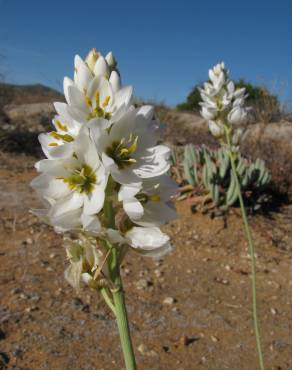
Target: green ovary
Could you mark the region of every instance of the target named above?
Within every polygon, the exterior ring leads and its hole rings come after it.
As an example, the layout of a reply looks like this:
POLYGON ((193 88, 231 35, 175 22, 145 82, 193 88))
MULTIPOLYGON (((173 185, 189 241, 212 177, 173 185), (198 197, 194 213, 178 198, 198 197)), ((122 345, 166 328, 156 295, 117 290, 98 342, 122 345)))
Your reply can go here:
POLYGON ((72 190, 82 193, 90 194, 93 190, 94 186, 96 183, 96 176, 91 167, 85 164, 80 168, 78 168, 73 171, 72 175, 62 179, 69 187, 72 190))
POLYGON ((131 133, 128 139, 123 138, 119 141, 113 141, 111 145, 111 146, 106 149, 106 154, 114 160, 120 170, 132 164, 136 163, 136 159, 131 156, 136 152, 137 148, 138 136, 133 136, 131 133))

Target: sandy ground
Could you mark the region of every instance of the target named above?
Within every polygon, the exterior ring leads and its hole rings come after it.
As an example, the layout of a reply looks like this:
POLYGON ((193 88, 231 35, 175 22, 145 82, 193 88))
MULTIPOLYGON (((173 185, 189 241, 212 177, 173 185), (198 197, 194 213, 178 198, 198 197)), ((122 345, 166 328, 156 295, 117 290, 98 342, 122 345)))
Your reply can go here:
MULTIPOLYGON (((171 236, 175 251, 160 262, 144 258, 132 253, 127 256, 122 271, 138 368, 148 370, 258 370, 251 317, 250 270, 249 259, 241 221, 237 210, 225 220, 221 217, 211 218, 207 215, 191 214, 188 204, 181 202, 177 204, 178 219, 166 226, 165 230, 171 236)), ((28 184, 35 175, 32 158, 22 155, 0 154, 0 228, 1 232, 0 247, 0 369, 37 370, 41 369, 62 370, 107 370, 124 369, 116 324, 110 311, 96 292, 86 289, 78 296, 62 277, 66 262, 62 239, 28 212, 29 208, 37 205, 38 201, 28 184)), ((257 260, 259 309, 266 366, 268 370, 292 370, 292 273, 291 269, 292 245, 292 206, 284 205, 280 210, 267 216, 253 216, 250 220, 257 250, 257 260)))

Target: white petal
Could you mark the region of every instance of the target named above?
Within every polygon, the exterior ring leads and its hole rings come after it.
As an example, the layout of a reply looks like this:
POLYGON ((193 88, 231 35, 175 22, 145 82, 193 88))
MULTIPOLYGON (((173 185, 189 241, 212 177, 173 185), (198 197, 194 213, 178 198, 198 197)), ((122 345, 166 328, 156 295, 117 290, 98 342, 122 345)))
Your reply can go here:
POLYGON ((106 55, 105 59, 108 65, 112 68, 114 68, 115 67, 117 63, 112 52, 110 52, 106 55))
POLYGON ((100 56, 97 60, 97 61, 94 67, 94 74, 97 76, 103 76, 107 78, 109 77, 109 68, 107 63, 103 56, 100 56))
POLYGON ((67 102, 69 103, 70 99, 69 101, 69 87, 74 86, 74 83, 70 78, 66 77, 65 77, 63 81, 63 84, 64 94, 67 102))
POLYGON ((50 216, 53 217, 61 216, 63 214, 69 212, 74 211, 82 207, 83 203, 83 196, 80 194, 76 192, 72 192, 70 195, 62 199, 57 201, 55 205, 52 208, 50 212, 50 216))
POLYGON ((119 74, 115 71, 112 71, 110 77, 109 81, 111 85, 113 90, 115 93, 121 89, 121 83, 119 74))
POLYGON ((122 105, 128 106, 130 103, 132 95, 133 90, 132 86, 127 86, 119 90, 115 95, 115 108, 116 108, 122 105))
POLYGON ((170 243, 167 243, 162 246, 163 247, 155 248, 157 249, 147 251, 145 250, 140 251, 140 252, 143 256, 150 257, 156 259, 160 259, 171 252, 172 252, 173 248, 170 243))
POLYGON ((101 224, 97 216, 95 214, 94 216, 85 214, 83 213, 81 217, 81 220, 84 230, 90 232, 97 234, 101 232, 102 228, 101 229, 101 224))
POLYGON ((55 102, 54 105, 54 107, 59 116, 61 116, 65 121, 69 121, 73 119, 72 118, 69 113, 67 107, 68 109, 68 105, 65 103, 59 102, 55 102))
POLYGON ((133 220, 138 220, 142 217, 144 213, 144 209, 142 205, 136 198, 131 198, 133 199, 128 199, 123 202, 123 207, 125 211, 132 221, 133 220))
POLYGON ((89 109, 87 105, 86 104, 84 94, 81 93, 79 89, 75 86, 69 86, 68 89, 68 101, 69 105, 80 110, 84 112, 88 112, 89 114, 89 109))
POLYGON ((70 193, 70 190, 66 184, 61 180, 56 179, 51 177, 46 174, 42 174, 32 180, 31 185, 34 189, 38 190, 42 195, 43 196, 50 198, 57 199, 62 198, 70 193))
POLYGON ((162 233, 160 229, 156 227, 134 227, 126 233, 126 236, 130 241, 131 246, 134 248, 148 250, 152 250, 161 247, 169 242, 169 238, 166 234, 162 233))
POLYGON ((86 91, 90 82, 93 77, 93 76, 86 64, 85 64, 83 60, 81 60, 77 69, 76 76, 76 81, 77 85, 82 92, 86 91))
POLYGON ((97 184, 91 194, 85 195, 84 196, 84 213, 88 215, 91 215, 96 214, 102 209, 104 202, 105 195, 104 186, 97 186, 97 184))
POLYGON ((126 199, 130 199, 132 198, 140 191, 142 184, 140 181, 139 183, 137 183, 129 185, 122 185, 119 191, 118 196, 118 200, 121 201, 126 199))

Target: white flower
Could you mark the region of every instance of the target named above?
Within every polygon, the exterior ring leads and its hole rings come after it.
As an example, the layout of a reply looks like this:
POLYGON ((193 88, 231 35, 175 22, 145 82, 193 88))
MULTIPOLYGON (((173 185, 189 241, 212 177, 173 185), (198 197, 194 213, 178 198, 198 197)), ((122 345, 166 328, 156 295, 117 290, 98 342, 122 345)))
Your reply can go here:
POLYGON ((143 107, 138 109, 131 108, 112 126, 110 130, 104 130, 95 125, 90 127, 92 137, 102 157, 103 164, 110 173, 115 181, 121 184, 128 184, 140 182, 142 179, 160 176, 169 170, 169 148, 163 145, 157 145, 156 122, 152 118, 152 108, 143 107))
POLYGON ((221 88, 226 81, 227 73, 226 69, 225 71, 225 66, 223 62, 219 64, 218 64, 211 69, 209 71, 209 77, 215 89, 221 89, 221 88))
POLYGON ((213 136, 217 138, 222 137, 224 134, 224 128, 223 124, 219 121, 218 122, 214 121, 210 120, 212 121, 208 121, 209 129, 213 136))
POLYGON ((69 158, 50 160, 48 159, 42 160, 36 164, 37 170, 43 173, 31 182, 32 187, 36 189, 40 196, 48 200, 52 205, 50 209, 48 217, 54 219, 73 211, 82 210, 81 214, 90 215, 96 214, 102 209, 105 195, 105 189, 107 182, 107 175, 105 169, 100 160, 94 144, 88 136, 82 134, 74 141, 74 156, 69 158))
MULTIPOLYGON (((64 92, 67 103, 67 111, 70 116, 79 122, 85 122, 95 120, 98 125, 105 125, 109 126, 111 122, 113 122, 118 119, 121 114, 131 105, 132 87, 128 86, 115 91, 114 85, 110 78, 109 80, 102 76, 97 76, 86 82, 86 89, 81 90, 80 87, 67 77, 64 80, 64 92)), ((116 80, 115 76, 115 85, 117 85, 116 80)))
POLYGON ((143 254, 143 255, 155 258, 161 258, 172 250, 172 248, 169 242, 169 238, 166 234, 162 233, 160 229, 156 227, 134 227, 125 234, 126 238, 133 249, 143 254))
POLYGON ((203 88, 199 89, 201 95, 202 101, 200 104, 202 107, 201 114, 208 122, 210 132, 217 138, 221 138, 224 133, 224 125, 230 126, 244 124, 247 120, 247 108, 244 107, 246 97, 245 88, 238 88, 236 89, 233 81, 229 80, 229 72, 225 67, 224 63, 220 63, 209 70, 209 74, 210 82, 204 83, 203 88))
POLYGON ((245 123, 247 119, 247 113, 246 109, 240 106, 241 105, 236 105, 229 113, 227 117, 229 123, 236 125, 239 125, 245 123))
POLYGON ((92 287, 97 287, 97 281, 93 279, 94 274, 101 265, 102 263, 103 255, 101 251, 97 249, 95 240, 87 237, 83 237, 79 240, 75 240, 65 239, 65 246, 68 258, 70 262, 70 266, 66 269, 65 273, 65 277, 71 286, 78 290, 79 290, 80 286, 80 281, 81 279, 85 282, 92 287))
POLYGON ((174 206, 170 200, 171 196, 175 194, 178 185, 168 176, 166 175, 156 178, 147 179, 140 183, 129 185, 122 185, 118 195, 119 201, 122 201, 124 210, 131 220, 136 224, 144 226, 154 225, 158 226, 167 222, 175 218, 176 214, 174 206))
MULTIPOLYGON (((48 133, 43 133, 39 135, 39 141, 42 147, 44 154, 50 159, 72 156, 73 152, 74 140, 78 135, 81 130, 84 126, 80 123, 74 120, 69 116, 65 116, 56 115, 52 121, 55 128, 55 130, 48 133)), ((63 103, 56 103, 59 109, 63 103)))
POLYGON ((89 84, 92 78, 102 76, 109 80, 113 75, 118 75, 117 68, 117 63, 111 51, 105 57, 99 52, 95 49, 91 49, 85 60, 85 61, 78 55, 75 56, 74 61, 74 81, 80 90, 81 91, 87 90, 89 84))

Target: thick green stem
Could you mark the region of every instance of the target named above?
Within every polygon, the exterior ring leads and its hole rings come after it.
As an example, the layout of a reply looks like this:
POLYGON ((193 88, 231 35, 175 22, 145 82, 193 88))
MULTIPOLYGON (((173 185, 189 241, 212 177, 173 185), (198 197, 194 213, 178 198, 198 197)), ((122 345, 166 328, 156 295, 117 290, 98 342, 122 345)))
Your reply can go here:
MULTIPOLYGON (((111 290, 113 298, 113 303, 106 291, 101 291, 104 297, 106 302, 115 314, 117 322, 120 338, 125 364, 127 370, 136 370, 136 363, 131 339, 127 313, 125 304, 123 288, 120 273, 120 263, 118 250, 116 246, 112 245, 110 241, 105 240, 105 245, 109 252, 110 251, 107 262, 108 266, 110 279, 113 286, 111 290)), ((115 214, 111 199, 111 190, 112 184, 110 183, 107 189, 107 198, 104 204, 104 214, 107 227, 115 229, 115 214)))
POLYGON ((120 275, 120 269, 117 257, 117 250, 113 247, 113 255, 112 264, 114 279, 115 289, 112 290, 113 298, 115 309, 116 317, 120 338, 122 348, 126 367, 127 370, 137 370, 136 365, 134 352, 131 339, 129 326, 127 313, 125 303, 122 282, 120 275))
POLYGON ((241 188, 236 169, 236 167, 231 145, 230 135, 228 132, 226 135, 230 158, 233 175, 234 175, 237 188, 238 196, 240 204, 242 216, 249 247, 249 252, 251 260, 252 284, 252 295, 253 317, 255 334, 258 354, 260 370, 264 370, 264 364, 262 351, 261 346, 261 338, 260 333, 259 322, 257 312, 257 303, 256 280, 256 265, 255 250, 253 241, 247 217, 243 199, 241 191, 241 188))

